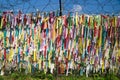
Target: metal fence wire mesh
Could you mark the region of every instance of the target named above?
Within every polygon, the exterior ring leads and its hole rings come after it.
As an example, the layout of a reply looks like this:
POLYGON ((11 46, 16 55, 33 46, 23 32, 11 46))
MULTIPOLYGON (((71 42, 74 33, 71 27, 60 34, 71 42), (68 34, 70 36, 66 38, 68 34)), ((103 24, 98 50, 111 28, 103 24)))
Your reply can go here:
MULTIPOLYGON (((81 14, 113 14, 118 15, 120 11, 120 0, 61 0, 62 2, 62 10, 63 14, 65 14, 69 12, 76 12, 76 11, 80 13, 81 14)), ((18 10, 20 10, 24 13, 36 12, 36 10, 38 10, 42 12, 46 12, 55 11, 59 10, 59 0, 0 0, 0 11, 13 10, 14 12, 18 12, 18 10)))

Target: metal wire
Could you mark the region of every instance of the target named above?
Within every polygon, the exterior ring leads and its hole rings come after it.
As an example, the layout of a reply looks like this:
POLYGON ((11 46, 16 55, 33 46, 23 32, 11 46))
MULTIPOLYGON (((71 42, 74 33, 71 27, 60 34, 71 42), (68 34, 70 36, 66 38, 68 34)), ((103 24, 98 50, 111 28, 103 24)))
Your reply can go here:
MULTIPOLYGON (((116 15, 120 13, 120 0, 93 0, 95 1, 91 0, 62 0, 62 4, 63 14, 65 13, 66 14, 68 12, 75 12, 73 11, 72 10, 73 6, 76 5, 80 5, 82 8, 82 10, 77 12, 81 13, 94 14, 116 14, 116 15), (109 8, 111 9, 108 9, 109 8)), ((59 1, 57 0, 34 0, 36 1, 30 0, 0 0, 0 11, 13 10, 15 12, 17 12, 18 8, 19 9, 25 13, 34 12, 38 9, 42 12, 57 11, 59 10, 59 1)))

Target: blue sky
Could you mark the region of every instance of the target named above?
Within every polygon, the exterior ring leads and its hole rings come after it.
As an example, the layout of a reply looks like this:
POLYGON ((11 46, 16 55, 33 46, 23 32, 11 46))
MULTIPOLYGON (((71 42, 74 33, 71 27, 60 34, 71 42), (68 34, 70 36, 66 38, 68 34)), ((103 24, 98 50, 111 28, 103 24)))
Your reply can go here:
MULTIPOLYGON (((81 14, 85 13, 88 14, 119 14, 120 12, 120 0, 62 0, 63 14, 65 14, 69 12, 74 12, 76 11, 80 13, 81 14)), ((17 10, 21 10, 24 12, 22 13, 36 12, 37 9, 43 12, 55 11, 59 10, 59 0, 0 0, 0 9, 1 11, 12 10, 15 12, 19 11, 17 10)))

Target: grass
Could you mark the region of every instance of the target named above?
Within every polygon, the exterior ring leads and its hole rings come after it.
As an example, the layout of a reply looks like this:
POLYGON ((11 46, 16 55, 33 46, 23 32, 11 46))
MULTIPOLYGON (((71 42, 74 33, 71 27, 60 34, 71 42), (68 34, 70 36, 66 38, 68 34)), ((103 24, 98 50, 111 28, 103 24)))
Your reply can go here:
POLYGON ((119 78, 114 75, 108 75, 104 77, 97 76, 91 77, 86 77, 85 75, 83 76, 72 76, 74 75, 66 76, 64 75, 55 77, 54 75, 54 78, 52 74, 42 75, 42 77, 33 75, 26 75, 13 73, 13 74, 6 76, 0 76, 0 80, 9 80, 7 79, 12 80, 120 80, 119 78))
POLYGON ((78 74, 74 75, 76 74, 71 75, 73 74, 69 74, 69 76, 65 76, 65 74, 60 75, 56 75, 56 73, 53 74, 53 75, 49 73, 46 73, 45 75, 44 71, 40 71, 38 72, 38 71, 33 74, 26 74, 23 72, 14 72, 11 74, 4 76, 0 76, 0 80, 120 80, 120 78, 117 77, 114 73, 110 73, 105 75, 94 74, 89 77, 84 76, 86 75, 80 76, 78 74))

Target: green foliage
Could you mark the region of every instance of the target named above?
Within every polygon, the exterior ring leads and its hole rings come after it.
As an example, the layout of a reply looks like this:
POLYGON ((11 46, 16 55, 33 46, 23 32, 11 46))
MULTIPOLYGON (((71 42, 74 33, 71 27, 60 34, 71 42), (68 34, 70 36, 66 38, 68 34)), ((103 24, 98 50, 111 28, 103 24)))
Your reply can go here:
POLYGON ((41 79, 45 79, 46 75, 47 74, 43 73, 41 75, 41 79))
POLYGON ((115 74, 111 73, 105 77, 105 80, 119 80, 116 76, 115 74))
POLYGON ((52 74, 48 74, 47 76, 48 80, 54 80, 54 78, 52 74))
POLYGON ((80 65, 81 66, 83 67, 87 65, 83 62, 81 62, 80 65))
POLYGON ((19 72, 15 72, 10 75, 4 76, 0 76, 0 80, 9 80, 7 79, 12 80, 119 80, 119 78, 113 73, 109 73, 104 76, 100 76, 99 74, 93 74, 93 77, 86 77, 85 75, 81 76, 77 75, 71 75, 65 76, 65 74, 54 76, 54 74, 45 74, 44 71, 38 71, 32 74, 27 74, 19 72))
POLYGON ((0 80, 4 80, 5 79, 1 76, 0 75, 0 80))
POLYGON ((45 75, 44 71, 38 71, 36 72, 31 74, 32 79, 33 78, 44 79, 46 78, 46 73, 45 75))
POLYGON ((25 73, 25 69, 24 68, 20 68, 18 71, 21 73, 25 73))
POLYGON ((94 80, 97 80, 99 78, 99 74, 94 74, 93 76, 94 80))
POLYGON ((12 73, 11 76, 11 78, 16 79, 18 79, 19 75, 18 73, 12 73))
POLYGON ((54 74, 52 74, 56 77, 58 75, 57 70, 54 70, 54 74))

